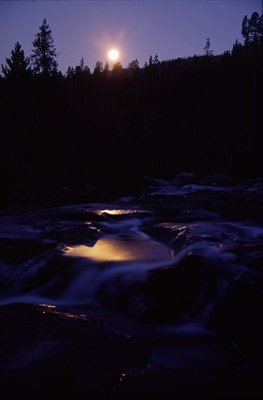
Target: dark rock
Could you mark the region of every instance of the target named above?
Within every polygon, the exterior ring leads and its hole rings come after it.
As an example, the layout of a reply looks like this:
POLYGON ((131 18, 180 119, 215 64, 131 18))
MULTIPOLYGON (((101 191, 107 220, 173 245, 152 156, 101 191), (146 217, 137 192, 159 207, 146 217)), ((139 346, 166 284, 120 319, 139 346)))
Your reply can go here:
POLYGON ((191 370, 191 369, 171 371, 168 372, 149 364, 148 368, 127 371, 122 378, 114 392, 121 398, 134 399, 140 397, 158 399, 203 400, 207 400, 214 399, 218 400, 227 399, 261 399, 262 395, 261 374, 256 374, 250 371, 246 371, 241 369, 213 369, 191 370))
POLYGON ((218 278, 219 274, 213 266, 203 258, 198 256, 190 255, 183 259, 177 265, 170 267, 157 269, 150 272, 145 288, 145 293, 152 306, 140 317, 147 322, 162 323, 166 323, 178 321, 185 312, 192 316, 197 316, 205 305, 215 300, 217 290, 218 278))
POLYGON ((5 262, 10 263, 17 263, 22 262, 30 258, 44 253, 50 250, 55 247, 56 243, 51 241, 37 240, 18 239, 0 238, 0 259, 5 262))
POLYGON ((55 241, 57 243, 62 243, 67 245, 82 244, 94 245, 99 235, 96 230, 91 228, 83 222, 77 222, 65 221, 57 221, 49 225, 45 230, 43 234, 48 238, 55 241))
POLYGON ((54 395, 87 396, 98 396, 111 394, 121 375, 127 368, 146 365, 149 352, 147 345, 143 344, 138 340, 115 335, 105 331, 101 325, 90 320, 85 315, 81 316, 59 311, 55 308, 43 305, 19 304, 0 307, 0 322, 1 326, 0 339, 0 350, 1 354, 0 369, 0 378, 1 392, 4 397, 8 395, 17 398, 33 395, 38 397, 54 395))
POLYGON ((263 330, 263 326, 261 322, 261 317, 263 314, 263 288, 262 283, 255 283, 232 281, 229 285, 227 295, 224 302, 216 307, 215 313, 211 317, 209 324, 211 328, 216 330, 230 339, 235 342, 247 359, 250 360, 255 368, 262 369, 263 348, 262 344, 263 330))

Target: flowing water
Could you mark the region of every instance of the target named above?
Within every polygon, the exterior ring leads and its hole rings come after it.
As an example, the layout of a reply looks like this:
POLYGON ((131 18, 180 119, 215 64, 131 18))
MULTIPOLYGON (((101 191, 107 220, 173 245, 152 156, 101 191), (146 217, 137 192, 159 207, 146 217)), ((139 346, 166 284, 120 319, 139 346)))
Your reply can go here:
POLYGON ((104 324, 108 330, 130 337, 142 337, 152 345, 150 362, 168 370, 187 368, 218 368, 225 365, 247 368, 255 353, 248 346, 242 349, 243 337, 236 333, 235 327, 229 328, 230 321, 239 307, 243 307, 246 296, 246 311, 233 323, 240 326, 239 318, 248 318, 245 322, 254 331, 259 329, 259 316, 255 308, 255 299, 262 300, 263 220, 263 185, 261 180, 237 184, 218 177, 201 181, 185 175, 172 181, 156 180, 138 196, 121 198, 110 203, 81 204, 28 211, 13 210, 0 216, 0 304, 25 303, 46 304, 77 315, 88 315, 104 324))

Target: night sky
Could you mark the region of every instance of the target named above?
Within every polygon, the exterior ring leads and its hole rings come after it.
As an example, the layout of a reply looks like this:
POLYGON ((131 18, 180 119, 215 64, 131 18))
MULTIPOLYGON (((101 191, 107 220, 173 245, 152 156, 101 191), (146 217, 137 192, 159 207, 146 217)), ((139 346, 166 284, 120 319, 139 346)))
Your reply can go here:
POLYGON ((236 39, 242 42, 241 29, 242 18, 246 15, 251 16, 253 11, 261 12, 261 0, 199 0, 149 1, 145 0, 137 1, 97 1, 0 1, 0 64, 5 64, 5 58, 9 57, 16 41, 20 42, 27 56, 31 55, 32 41, 45 17, 51 29, 58 54, 59 69, 64 73, 68 66, 77 66, 82 56, 92 72, 97 60, 107 61, 107 51, 112 47, 118 48, 120 52, 120 61, 125 68, 131 60, 138 58, 141 67, 148 60, 150 55, 158 54, 160 60, 204 54, 203 48, 208 37, 211 42, 211 48, 215 54, 219 54, 226 50, 231 50, 236 39))

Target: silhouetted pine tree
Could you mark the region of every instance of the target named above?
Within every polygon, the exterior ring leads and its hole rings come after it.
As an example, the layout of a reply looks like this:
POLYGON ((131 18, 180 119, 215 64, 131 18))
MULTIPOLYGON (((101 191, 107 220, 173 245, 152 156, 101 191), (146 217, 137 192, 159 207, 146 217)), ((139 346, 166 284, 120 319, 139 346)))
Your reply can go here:
POLYGON ((34 73, 47 77, 56 75, 58 71, 58 64, 56 60, 57 55, 53 39, 51 35, 51 30, 45 18, 42 24, 39 28, 39 32, 35 36, 35 40, 32 42, 33 46, 33 55, 31 56, 34 73))
POLYGON ((122 64, 118 61, 114 63, 112 70, 113 71, 117 72, 122 70, 122 64))
POLYGON ((83 56, 80 61, 80 64, 79 64, 81 71, 84 71, 85 66, 85 62, 83 56))
POLYGON ((99 60, 98 60, 95 65, 94 70, 94 74, 97 75, 103 72, 103 63, 99 60))
POLYGON ((85 66, 85 62, 83 58, 81 58, 80 63, 77 67, 76 65, 75 72, 74 70, 75 75, 80 76, 85 76, 90 75, 90 70, 86 64, 85 66))
POLYGON ((30 61, 29 58, 25 57, 24 52, 21 47, 21 46, 18 41, 15 45, 14 50, 12 50, 10 58, 6 58, 6 62, 7 66, 2 66, 2 71, 5 78, 20 79, 30 75, 31 71, 30 67, 29 66, 30 61))
POLYGON ((236 54, 241 51, 242 47, 243 47, 241 43, 236 39, 235 43, 233 44, 232 51, 232 55, 236 54))
POLYGON ((128 64, 127 69, 130 70, 138 70, 139 68, 139 63, 137 59, 137 58, 134 60, 133 60, 128 64))
POLYGON ((211 56, 213 55, 213 51, 210 49, 211 45, 211 43, 208 37, 207 40, 205 47, 204 48, 206 57, 207 56, 211 56))
POLYGON ((74 76, 74 68, 70 66, 69 66, 66 72, 66 77, 69 78, 73 78, 74 76))
POLYGON ((106 74, 110 73, 109 72, 109 63, 107 62, 106 61, 103 72, 106 74))
POLYGON ((260 40, 262 43, 263 31, 263 15, 259 16, 258 12, 253 12, 250 18, 248 18, 246 14, 244 18, 243 17, 242 25, 242 29, 241 33, 244 38, 244 44, 247 45, 250 43, 258 43, 260 40))
POLYGON ((160 63, 159 58, 158 60, 158 55, 156 54, 153 60, 153 64, 156 65, 160 63))

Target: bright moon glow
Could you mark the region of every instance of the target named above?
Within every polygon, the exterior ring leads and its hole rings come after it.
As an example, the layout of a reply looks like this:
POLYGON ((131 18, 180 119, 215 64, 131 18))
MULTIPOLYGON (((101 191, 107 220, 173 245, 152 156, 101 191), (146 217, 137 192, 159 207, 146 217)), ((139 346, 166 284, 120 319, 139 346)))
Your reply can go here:
POLYGON ((110 49, 108 52, 108 56, 111 61, 117 61, 119 57, 119 52, 118 50, 113 48, 114 49, 110 49))

